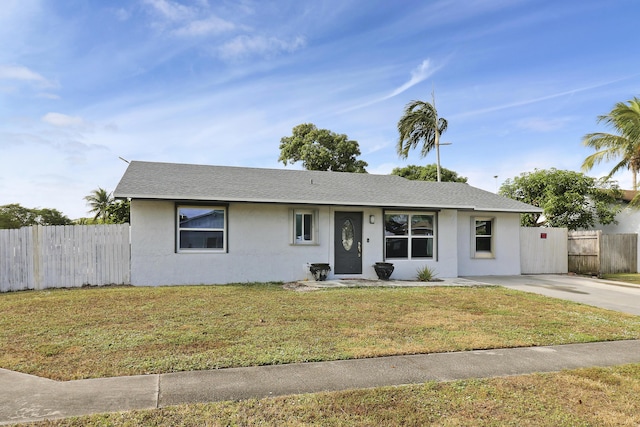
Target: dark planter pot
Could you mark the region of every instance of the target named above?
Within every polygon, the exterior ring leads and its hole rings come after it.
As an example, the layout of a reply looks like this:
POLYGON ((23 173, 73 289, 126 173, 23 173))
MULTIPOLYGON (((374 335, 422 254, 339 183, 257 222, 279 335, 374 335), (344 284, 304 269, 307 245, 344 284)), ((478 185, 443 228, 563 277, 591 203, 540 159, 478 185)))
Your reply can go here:
POLYGON ((380 280, 389 280, 389 279, 391 275, 394 270, 394 267, 392 263, 384 262, 377 262, 374 266, 377 275, 380 280))
POLYGON ((327 278, 329 271, 331 271, 330 265, 327 263, 312 263, 310 266, 310 271, 314 277, 315 281, 323 281, 327 278))

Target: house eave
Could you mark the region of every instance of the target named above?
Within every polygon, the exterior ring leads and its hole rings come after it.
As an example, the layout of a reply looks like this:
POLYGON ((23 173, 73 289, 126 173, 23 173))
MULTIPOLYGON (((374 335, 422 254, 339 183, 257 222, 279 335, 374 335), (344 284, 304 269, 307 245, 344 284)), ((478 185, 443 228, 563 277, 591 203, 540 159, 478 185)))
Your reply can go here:
POLYGON ((510 209, 486 207, 479 207, 471 205, 429 204, 401 203, 378 203, 362 201, 357 202, 333 200, 332 201, 307 199, 288 199, 284 200, 280 199, 256 198, 232 198, 228 197, 219 199, 207 197, 189 197, 185 198, 184 195, 157 195, 115 194, 116 199, 166 200, 185 203, 194 202, 201 203, 205 202, 218 203, 246 203, 269 204, 304 205, 327 206, 343 206, 391 209, 450 210, 485 212, 528 213, 542 213, 542 210, 532 210, 510 209))
POLYGON ((496 212, 515 213, 519 213, 523 214, 530 213, 543 213, 543 210, 529 210, 515 209, 485 208, 475 208, 474 211, 483 212, 496 212))

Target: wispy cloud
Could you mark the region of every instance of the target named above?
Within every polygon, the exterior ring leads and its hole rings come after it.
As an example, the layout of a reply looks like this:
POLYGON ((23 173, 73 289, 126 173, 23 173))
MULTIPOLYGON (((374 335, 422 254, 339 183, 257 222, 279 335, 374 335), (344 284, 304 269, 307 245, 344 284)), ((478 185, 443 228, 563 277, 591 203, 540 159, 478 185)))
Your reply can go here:
POLYGON ((120 8, 112 10, 112 12, 116 17, 119 21, 123 22, 129 20, 131 16, 131 14, 127 9, 123 8, 120 8))
POLYGON ((433 66, 431 59, 425 59, 417 68, 411 71, 411 76, 409 80, 405 83, 394 90, 388 95, 380 99, 381 100, 389 99, 400 94, 404 92, 415 85, 420 83, 433 75, 437 71, 444 66, 444 63, 437 66, 433 66))
POLYGON ((169 0, 144 0, 144 4, 150 6, 152 12, 159 16, 160 21, 156 21, 155 26, 163 30, 167 30, 170 34, 181 37, 198 37, 227 32, 236 29, 236 25, 213 14, 209 9, 207 4, 203 3, 200 7, 196 6, 188 6, 169 0))
POLYGON ((432 76, 446 64, 445 60, 441 64, 434 66, 431 59, 427 58, 417 67, 411 71, 409 80, 386 95, 375 99, 374 100, 351 107, 344 110, 341 112, 347 112, 370 106, 394 97, 406 91, 410 88, 422 82, 432 76))
POLYGON ((0 79, 5 80, 14 80, 35 83, 42 87, 46 87, 50 88, 57 87, 57 84, 50 81, 38 73, 24 66, 18 65, 4 65, 0 64, 0 79))
POLYGON ((251 55, 270 56, 283 52, 292 52, 298 50, 306 45, 306 39, 300 36, 296 37, 291 40, 285 40, 274 37, 254 36, 241 35, 226 43, 221 46, 218 51, 220 55, 223 59, 237 59, 251 55))
POLYGON ((38 93, 37 96, 39 98, 52 100, 56 100, 60 99, 60 96, 56 94, 45 92, 40 92, 42 93, 38 93))
POLYGON ((192 19, 195 14, 195 9, 173 1, 165 0, 144 0, 144 3, 152 7, 154 11, 170 21, 182 21, 192 19))
POLYGON ((524 106, 548 100, 591 90, 606 86, 626 80, 638 77, 640 74, 636 74, 623 77, 582 87, 560 92, 538 97, 500 105, 466 112, 454 115, 457 118, 474 116, 512 108, 524 106))
POLYGON ((568 123, 573 119, 566 117, 549 119, 537 117, 529 118, 517 121, 517 126, 524 129, 533 131, 538 132, 550 132, 558 130, 564 127, 568 123))
POLYGON ((298 34, 282 35, 282 27, 278 26, 278 34, 272 34, 269 29, 271 25, 261 25, 264 23, 243 24, 242 19, 253 14, 253 10, 249 9, 240 2, 232 7, 222 8, 205 0, 193 0, 189 3, 182 3, 172 0, 140 0, 152 18, 151 26, 163 34, 179 40, 206 39, 210 42, 199 47, 210 55, 226 62, 242 61, 254 58, 272 58, 281 54, 292 53, 307 46, 307 38, 298 34), (221 14, 233 15, 233 20, 224 18, 221 14), (255 25, 268 28, 257 31, 255 25))
POLYGON ((71 127, 87 127, 88 123, 84 121, 81 117, 75 116, 71 116, 59 113, 49 112, 42 117, 42 121, 53 126, 66 128, 71 127))
POLYGON ((205 19, 191 21, 180 27, 175 29, 172 33, 178 36, 192 37, 202 36, 227 32, 235 29, 237 27, 232 23, 224 20, 215 16, 211 16, 205 19))

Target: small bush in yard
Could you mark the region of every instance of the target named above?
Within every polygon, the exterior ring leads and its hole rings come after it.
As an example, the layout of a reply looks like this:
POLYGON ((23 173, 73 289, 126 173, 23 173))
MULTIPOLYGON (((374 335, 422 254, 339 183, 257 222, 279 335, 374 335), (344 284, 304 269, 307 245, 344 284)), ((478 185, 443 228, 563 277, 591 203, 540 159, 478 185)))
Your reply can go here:
POLYGON ((429 267, 429 266, 425 266, 417 270, 417 276, 418 280, 423 281, 433 281, 436 277, 436 273, 435 269, 429 267))

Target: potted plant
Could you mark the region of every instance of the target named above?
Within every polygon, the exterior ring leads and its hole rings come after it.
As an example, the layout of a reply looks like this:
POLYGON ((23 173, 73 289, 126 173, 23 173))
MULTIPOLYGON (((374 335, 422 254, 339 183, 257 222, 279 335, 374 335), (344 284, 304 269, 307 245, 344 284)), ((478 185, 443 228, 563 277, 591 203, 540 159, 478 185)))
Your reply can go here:
POLYGON ((392 263, 386 262, 376 262, 373 266, 379 279, 382 280, 389 280, 389 279, 391 275, 394 270, 394 266, 392 263))
POLYGON ((309 268, 316 281, 323 281, 327 278, 329 271, 331 271, 330 265, 327 263, 312 263, 309 268))

